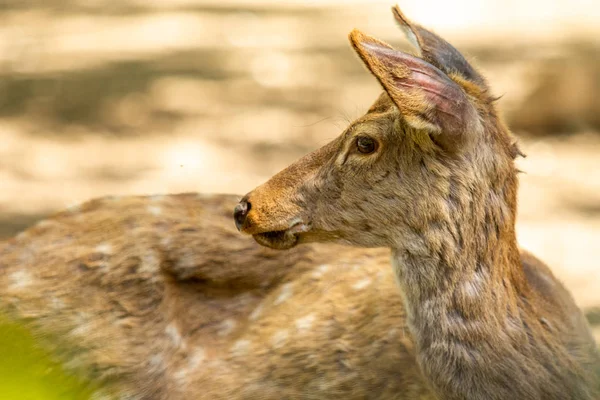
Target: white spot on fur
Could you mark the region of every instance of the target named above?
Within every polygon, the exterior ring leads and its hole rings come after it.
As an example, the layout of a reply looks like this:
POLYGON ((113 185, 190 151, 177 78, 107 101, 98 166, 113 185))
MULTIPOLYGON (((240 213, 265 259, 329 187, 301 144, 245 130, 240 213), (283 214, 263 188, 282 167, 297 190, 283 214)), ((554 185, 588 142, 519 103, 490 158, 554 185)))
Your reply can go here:
POLYGON ((158 206, 148 206, 148 212, 149 212, 153 215, 157 216, 162 214, 162 208, 158 206))
POLYGON ((173 344, 175 347, 185 349, 185 344, 183 341, 181 334, 179 330, 174 323, 171 323, 166 327, 165 332, 171 340, 173 344))
POLYGON ((204 348, 200 347, 196 347, 193 352, 190 358, 189 359, 189 367, 193 370, 199 367, 202 362, 206 359, 206 354, 204 348))
POLYGON ((152 274, 158 271, 160 267, 160 263, 159 258, 156 252, 150 249, 146 254, 144 254, 142 258, 142 262, 138 272, 144 273, 148 273, 152 274))
POLYGON ((11 283, 10 286, 11 289, 23 289, 29 286, 33 283, 33 276, 27 271, 22 269, 14 272, 10 274, 9 278, 11 283))
POLYGON ((293 291, 292 290, 292 285, 291 283, 287 283, 282 286, 282 287, 281 291, 278 297, 275 299, 274 304, 275 305, 281 304, 291 297, 293 291))
POLYGON ((329 268, 329 265, 325 264, 323 264, 316 268, 315 270, 312 274, 313 277, 318 278, 322 277, 329 268))
POLYGON ((55 310, 60 310, 64 309, 65 305, 65 303, 60 299, 56 297, 53 296, 48 299, 50 299, 50 303, 55 310))
POLYGON ((174 373, 174 378, 181 384, 188 384, 187 379, 190 373, 195 371, 203 362, 206 358, 205 350, 201 347, 196 347, 188 358, 187 365, 182 367, 174 373))
POLYGON ((465 281, 461 284, 463 293, 466 296, 472 298, 478 297, 483 286, 486 278, 482 273, 474 273, 472 279, 465 281))
POLYGON ((187 368, 181 368, 179 369, 173 373, 173 377, 177 382, 178 386, 183 386, 187 385, 187 381, 188 375, 189 372, 187 368))
POLYGON ((95 252, 97 252, 105 254, 112 254, 113 249, 111 245, 107 243, 103 243, 95 247, 95 252))
POLYGON ((462 283, 462 290, 464 295, 471 298, 477 297, 479 293, 479 288, 476 283, 477 282, 470 281, 466 281, 462 283))
POLYGON ((164 359, 162 355, 160 354, 155 354, 150 357, 149 362, 149 367, 150 371, 162 371, 164 368, 164 359))
POLYGON ((251 344, 249 340, 241 339, 243 340, 239 340, 234 343, 230 350, 233 355, 238 356, 242 356, 248 353, 251 344))
POLYGON ((274 347, 275 348, 279 348, 283 346, 287 340, 289 335, 288 330, 284 329, 280 330, 279 330, 271 337, 271 342, 274 347))
POLYGON ((263 281, 260 286, 262 287, 260 288, 265 288, 269 286, 271 283, 272 282, 271 279, 270 279, 263 281))
POLYGON ((66 361, 62 364, 66 369, 76 371, 81 371, 85 364, 86 365, 82 357, 76 356, 72 356, 66 361))
POLYGON ((88 336, 90 332, 90 328, 89 324, 85 323, 83 324, 79 324, 72 330, 71 330, 70 334, 74 336, 88 336))
POLYGON ((16 241, 17 240, 22 240, 28 237, 29 235, 27 231, 23 231, 19 233, 15 236, 16 241))
POLYGON ((68 205, 66 209, 67 212, 72 213, 79 213, 81 210, 81 203, 73 203, 69 205, 68 205))
POLYGON ((251 320, 255 320, 261 316, 263 308, 264 307, 262 303, 255 308, 249 316, 250 321, 251 320))
POLYGON ((155 202, 160 202, 164 200, 165 196, 160 194, 158 194, 150 196, 150 201, 155 202))
POLYGON ((552 325, 546 318, 542 317, 541 319, 540 317, 540 323, 546 327, 546 328, 551 329, 552 329, 552 325))
POLYGON ((176 268, 178 269, 182 269, 195 268, 198 264, 198 260, 197 256, 194 252, 190 250, 191 251, 187 251, 179 256, 176 262, 176 268))
POLYGON ((90 322, 92 319, 88 313, 83 312, 79 312, 75 314, 73 320, 75 327, 70 333, 71 335, 76 336, 88 336, 92 328, 90 322))
POLYGON ((172 244, 172 239, 170 236, 166 236, 162 238, 160 242, 161 246, 165 248, 170 248, 172 244))
POLYGON ((367 287, 371 284, 372 280, 370 278, 366 278, 359 281, 352 286, 354 290, 361 290, 367 287))
POLYGON ((520 333, 524 335, 525 335, 525 330, 523 329, 523 325, 521 321, 512 316, 508 316, 505 320, 505 325, 508 331, 514 334, 515 333, 520 333))
POLYGON ((239 304, 247 304, 254 301, 256 298, 255 296, 248 292, 244 292, 234 298, 236 299, 235 301, 239 304))
POLYGON ((38 222, 35 226, 39 228, 48 228, 57 224, 56 221, 47 219, 46 219, 38 222))
POLYGON ((298 319, 297 319, 295 323, 296 327, 300 333, 308 330, 312 327, 315 319, 315 314, 310 314, 306 316, 298 319))
POLYGON ((218 333, 219 336, 226 336, 230 334, 233 331, 237 324, 236 321, 235 321, 231 319, 227 319, 221 323, 218 333))

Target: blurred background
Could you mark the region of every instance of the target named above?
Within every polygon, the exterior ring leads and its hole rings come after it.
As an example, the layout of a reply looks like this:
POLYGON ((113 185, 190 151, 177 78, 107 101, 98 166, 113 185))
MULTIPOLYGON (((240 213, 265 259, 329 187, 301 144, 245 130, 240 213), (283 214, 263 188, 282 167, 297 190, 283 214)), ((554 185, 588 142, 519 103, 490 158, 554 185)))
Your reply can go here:
MULTIPOLYGON (((244 194, 297 158, 334 138, 351 120, 363 114, 381 90, 361 64, 348 44, 347 34, 355 27, 403 49, 408 47, 390 12, 391 0, 212 0, 1 0, 0 5, 0 237, 6 238, 53 212, 98 196, 202 191, 244 194)), ((518 227, 520 244, 545 260, 573 292, 578 303, 585 308, 600 338, 600 162, 600 3, 596 0, 455 0, 403 0, 398 2, 409 18, 438 32, 473 59, 492 83, 495 94, 503 96, 499 104, 528 157, 517 162, 522 170, 518 227)))

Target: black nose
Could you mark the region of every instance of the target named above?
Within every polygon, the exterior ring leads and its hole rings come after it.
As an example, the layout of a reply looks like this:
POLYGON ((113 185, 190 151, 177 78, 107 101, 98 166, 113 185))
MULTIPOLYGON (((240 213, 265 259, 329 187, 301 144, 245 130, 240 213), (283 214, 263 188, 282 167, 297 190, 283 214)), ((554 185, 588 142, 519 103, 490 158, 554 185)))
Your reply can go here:
POLYGON ((246 219, 247 215, 250 210, 251 206, 249 202, 245 199, 243 199, 235 206, 233 215, 237 229, 240 231, 246 219))

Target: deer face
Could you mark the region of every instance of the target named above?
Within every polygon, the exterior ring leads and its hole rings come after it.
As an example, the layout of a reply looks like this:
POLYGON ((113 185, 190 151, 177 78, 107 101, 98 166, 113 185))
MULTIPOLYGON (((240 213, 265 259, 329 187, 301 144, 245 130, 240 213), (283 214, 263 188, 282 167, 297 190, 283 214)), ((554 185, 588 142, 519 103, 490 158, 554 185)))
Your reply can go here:
POLYGON ((395 50, 386 44, 355 30, 350 35, 350 41, 361 59, 386 90, 364 116, 355 121, 334 141, 302 158, 244 197, 234 211, 235 223, 241 231, 252 235, 259 244, 284 250, 302 242, 321 241, 338 241, 365 247, 396 247, 419 242, 421 233, 433 224, 443 224, 456 218, 453 213, 469 213, 468 207, 471 197, 484 195, 495 185, 509 197, 514 193, 516 181, 509 179, 514 170, 512 161, 517 150, 505 128, 498 120, 483 79, 455 48, 434 34, 408 21, 396 7, 393 14, 410 39, 415 41, 421 53, 421 58, 395 50))

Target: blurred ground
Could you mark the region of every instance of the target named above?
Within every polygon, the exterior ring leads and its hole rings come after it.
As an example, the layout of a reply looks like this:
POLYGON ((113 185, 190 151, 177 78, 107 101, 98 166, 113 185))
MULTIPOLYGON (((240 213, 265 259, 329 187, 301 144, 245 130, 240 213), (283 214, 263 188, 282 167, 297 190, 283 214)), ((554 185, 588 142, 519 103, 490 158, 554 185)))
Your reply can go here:
MULTIPOLYGON (((7 237, 51 212, 96 196, 191 191, 245 193, 298 157, 335 137, 350 120, 360 115, 376 97, 380 89, 353 54, 345 36, 355 27, 404 49, 408 48, 390 14, 390 1, 143 0, 5 0, 0 3, 0 237, 7 237)), ((521 244, 543 258, 573 291, 577 301, 599 320, 593 309, 600 306, 600 171, 598 164, 600 141, 600 5, 595 0, 460 1, 407 0, 399 2, 408 16, 437 31, 475 59, 490 80, 506 116, 521 141, 527 158, 519 161, 522 170, 518 230, 521 244)))

